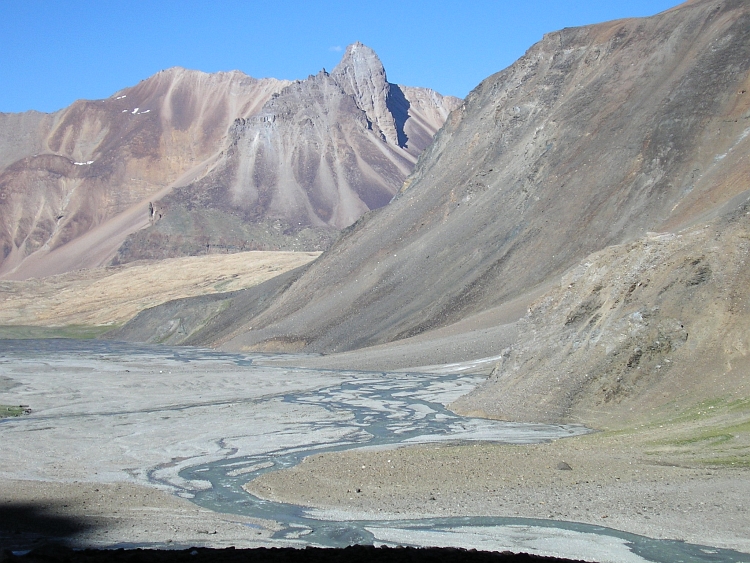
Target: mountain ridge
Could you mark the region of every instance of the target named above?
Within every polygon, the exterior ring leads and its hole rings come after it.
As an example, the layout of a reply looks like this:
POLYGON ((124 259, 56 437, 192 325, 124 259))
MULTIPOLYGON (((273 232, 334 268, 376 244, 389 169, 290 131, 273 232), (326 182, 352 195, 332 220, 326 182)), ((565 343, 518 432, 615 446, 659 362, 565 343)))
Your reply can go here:
MULTIPOLYGON (((246 232, 254 217, 232 211, 229 231, 212 240, 210 233, 221 222, 221 212, 197 217, 177 211, 174 223, 166 233, 156 230, 155 237, 169 249, 161 248, 145 234, 146 242, 140 245, 132 235, 163 220, 167 205, 160 200, 178 188, 191 185, 199 189, 212 189, 211 180, 198 187, 196 183, 217 168, 232 148, 231 130, 262 111, 265 104, 287 87, 304 82, 252 78, 239 71, 210 74, 174 66, 102 100, 81 100, 53 114, 0 114, 0 215, 4 229, 0 229, 0 277, 16 279, 48 275, 85 267, 136 260, 194 254, 223 246, 223 251, 253 248, 252 234, 260 235, 259 247, 279 248, 289 241, 290 249, 327 246, 339 227, 369 207, 363 203, 351 206, 340 223, 304 233, 302 237, 280 235, 265 242, 263 232, 274 228, 274 220, 292 224, 281 212, 246 232)), ((417 99, 433 100, 439 111, 424 111, 416 128, 422 144, 441 124, 440 110, 446 114, 456 102, 452 98, 418 94, 417 99)), ((411 168, 413 157, 402 150, 407 157, 396 175, 385 182, 376 177, 372 183, 393 192, 411 168)), ((381 195, 368 203, 382 205, 387 198, 381 195)), ((325 221, 309 226, 322 227, 325 221)), ((223 181, 220 173, 213 178, 223 181)))
MULTIPOLYGON (((0 234, 3 251, 0 275, 7 277, 30 255, 37 254, 25 274, 21 268, 20 277, 62 272, 73 267, 91 267, 102 263, 102 258, 86 259, 102 242, 97 241, 73 259, 71 264, 48 268, 42 263, 51 255, 90 231, 114 220, 134 206, 143 206, 144 214, 122 228, 133 230, 147 224, 145 209, 148 199, 168 188, 199 161, 210 157, 230 122, 229 111, 252 111, 259 100, 268 97, 285 83, 271 79, 257 80, 240 73, 225 73, 209 80, 206 73, 175 68, 157 74, 104 100, 81 100, 53 114, 28 114, 38 120, 34 151, 8 165, 0 173, 0 214, 4 228, 0 234), (201 99, 214 99, 211 107, 196 103, 187 92, 201 90, 201 99), (171 122, 174 115, 193 116, 195 122, 188 126, 187 120, 171 122), (233 86, 243 85, 244 96, 231 96, 233 86)), ((3 128, 2 137, 18 136, 16 130, 3 128)), ((5 121, 21 120, 6 114, 5 121)))
POLYGON ((240 350, 287 340, 304 344, 304 350, 331 353, 391 342, 441 327, 514 298, 570 268, 587 255, 609 245, 622 243, 652 231, 671 230, 696 220, 710 207, 705 201, 726 202, 747 188, 746 138, 748 98, 742 91, 747 80, 748 14, 744 3, 698 2, 648 18, 618 21, 549 33, 512 66, 482 82, 452 114, 392 204, 359 222, 263 314, 252 320, 252 332, 237 331, 236 339, 221 345, 240 350))

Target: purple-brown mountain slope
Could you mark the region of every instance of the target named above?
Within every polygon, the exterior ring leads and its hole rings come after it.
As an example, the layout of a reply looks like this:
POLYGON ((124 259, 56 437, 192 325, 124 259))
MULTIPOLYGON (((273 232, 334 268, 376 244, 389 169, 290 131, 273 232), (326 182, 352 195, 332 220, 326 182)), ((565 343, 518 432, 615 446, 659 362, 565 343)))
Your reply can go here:
POLYGON ((208 248, 317 249, 326 247, 342 227, 347 227, 368 210, 382 207, 392 199, 424 150, 459 100, 442 96, 428 89, 404 87, 388 83, 383 65, 373 50, 357 42, 348 47, 342 60, 330 74, 324 71, 289 85, 272 97, 254 117, 238 119, 229 131, 228 145, 208 174, 189 185, 174 192, 156 204, 161 218, 150 228, 132 235, 120 251, 118 261, 204 251, 208 248))
POLYGON ((482 82, 451 117, 419 161, 414 172, 392 204, 360 220, 296 282, 266 309, 217 343, 229 349, 278 348, 328 352, 348 350, 403 339, 471 317, 559 281, 561 274, 594 252, 643 237, 648 231, 672 232, 706 220, 743 199, 750 187, 750 3, 738 0, 719 2, 706 0, 691 2, 650 18, 618 21, 549 33, 512 66, 482 82))
POLYGON ((37 277, 117 261, 194 254, 217 246, 237 248, 304 248, 328 245, 340 228, 356 220, 364 211, 387 203, 413 167, 419 153, 460 100, 443 97, 427 89, 398 87, 387 83, 382 65, 373 51, 359 43, 349 48, 341 63, 330 77, 324 73, 300 82, 254 79, 239 72, 209 74, 181 69, 166 70, 105 100, 79 101, 55 114, 0 114, 0 276, 10 280, 37 277))
POLYGON ((285 86, 286 82, 270 79, 257 80, 238 72, 210 74, 173 67, 103 100, 76 102, 69 107, 54 113, 0 114, 0 275, 10 278, 23 278, 100 265, 108 261, 128 234, 148 224, 148 203, 181 182, 186 182, 203 174, 207 163, 221 150, 221 142, 228 128, 238 116, 253 115, 271 95, 285 86))

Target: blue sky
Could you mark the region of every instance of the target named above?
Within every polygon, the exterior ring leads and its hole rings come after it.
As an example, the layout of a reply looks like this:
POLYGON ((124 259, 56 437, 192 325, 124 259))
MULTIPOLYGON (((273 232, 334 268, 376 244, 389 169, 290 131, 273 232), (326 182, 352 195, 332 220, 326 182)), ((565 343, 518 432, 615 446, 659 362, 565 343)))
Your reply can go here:
POLYGON ((676 0, 380 0, 376 2, 275 0, 153 1, 0 0, 0 112, 17 112, 32 109, 51 112, 66 106, 78 98, 99 99, 130 86, 162 69, 178 66, 210 72, 238 69, 254 77, 301 78, 336 65, 346 45, 358 40, 373 48, 382 59, 390 81, 413 86, 427 86, 444 93, 463 97, 485 77, 510 65, 548 31, 625 17, 652 15, 680 3, 676 0))

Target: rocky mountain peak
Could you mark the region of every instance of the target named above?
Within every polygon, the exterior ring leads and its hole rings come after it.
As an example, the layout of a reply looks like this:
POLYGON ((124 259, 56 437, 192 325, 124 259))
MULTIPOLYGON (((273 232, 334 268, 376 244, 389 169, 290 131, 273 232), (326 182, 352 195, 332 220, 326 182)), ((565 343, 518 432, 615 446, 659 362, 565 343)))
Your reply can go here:
POLYGON ((374 50, 360 42, 355 42, 347 47, 341 60, 337 66, 332 70, 332 75, 337 76, 349 76, 360 82, 365 79, 375 79, 374 82, 379 82, 383 85, 387 83, 385 70, 380 59, 374 50))
POLYGON ((348 46, 340 62, 333 70, 330 75, 347 94, 353 96, 358 107, 365 112, 369 121, 379 132, 382 138, 391 145, 402 146, 393 113, 389 108, 389 98, 393 96, 391 90, 398 87, 388 83, 385 70, 381 61, 375 51, 359 42, 348 46))

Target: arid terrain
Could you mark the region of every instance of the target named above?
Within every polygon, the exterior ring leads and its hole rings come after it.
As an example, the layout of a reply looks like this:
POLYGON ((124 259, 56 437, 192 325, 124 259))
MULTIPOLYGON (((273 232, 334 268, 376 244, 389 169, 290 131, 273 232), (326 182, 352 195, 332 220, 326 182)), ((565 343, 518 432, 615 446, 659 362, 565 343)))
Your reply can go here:
POLYGON ((116 93, 106 100, 82 100, 56 113, 0 114, 0 143, 4 147, 0 172, 0 203, 2 254, 0 273, 4 278, 23 279, 106 265, 129 234, 149 224, 149 204, 167 194, 173 187, 203 174, 207 164, 221 148, 227 129, 237 117, 255 113, 274 94, 287 84, 273 79, 256 80, 239 72, 208 74, 174 67, 116 93))
POLYGON ((234 291, 251 287, 311 262, 320 254, 312 252, 244 252, 131 263, 126 265, 77 271, 44 278, 21 281, 0 281, 0 334, 6 338, 22 335, 33 327, 57 329, 61 335, 77 326, 101 333, 124 323, 142 310, 171 300, 234 291))
MULTIPOLYGON (((478 374, 484 380, 469 393, 450 399, 453 412, 495 420, 584 425, 597 432, 536 445, 450 444, 368 448, 313 455, 294 468, 266 473, 245 486, 258 496, 302 505, 341 519, 484 515, 582 522, 650 536, 750 552, 750 356, 748 290, 750 279, 750 6, 745 0, 692 0, 653 17, 615 21, 549 33, 514 64, 481 82, 448 116, 446 99, 389 84, 375 54, 359 43, 349 48, 339 68, 288 85, 262 103, 264 110, 229 125, 226 148, 201 172, 161 193, 144 230, 123 235, 107 256, 161 258, 203 245, 203 253, 232 245, 231 229, 259 228, 258 245, 281 245, 281 239, 328 248, 317 258, 311 253, 290 254, 283 276, 270 279, 272 261, 232 278, 230 263, 173 262, 165 272, 195 263, 206 291, 175 287, 181 300, 157 299, 145 291, 125 307, 124 290, 130 278, 167 291, 170 277, 148 277, 160 262, 6 284, 10 292, 0 312, 15 324, 44 326, 63 316, 76 324, 125 323, 106 337, 126 341, 205 346, 228 352, 295 352, 294 356, 273 356, 264 364, 282 370, 351 370, 384 374, 478 374), (83 312, 84 301, 125 279, 100 318, 83 312), (358 149, 354 176, 337 150, 344 143, 358 149), (336 115, 311 109, 321 99, 336 100, 336 115), (77 288, 79 298, 55 301, 62 287, 77 288), (204 237, 217 224, 226 226, 221 243, 204 237), (314 139, 290 151, 280 138, 314 139), (363 178, 363 191, 349 191, 352 177, 363 178), (280 219, 281 203, 291 203, 292 214, 280 219), (352 76, 367 76, 368 91, 352 76), (294 162, 286 172, 278 163, 294 162)), ((32 273, 33 253, 22 266, 32 273)))
POLYGON ((712 419, 697 412, 686 415, 616 432, 562 439, 550 444, 528 446, 483 444, 452 446, 419 446, 382 451, 353 450, 345 453, 312 456, 293 469, 268 474, 247 484, 246 489, 255 495, 339 512, 350 518, 455 516, 472 515, 552 519, 606 526, 650 537, 672 539, 750 552, 750 539, 745 532, 750 518, 748 468, 740 459, 748 450, 747 420, 739 425, 731 416, 731 406, 721 405, 712 419), (718 444, 734 432, 742 433, 729 447, 718 444))
POLYGON ((329 246, 341 228, 347 227, 363 213, 388 203, 414 166, 416 159, 460 100, 427 89, 389 84, 380 59, 371 49, 359 43, 349 47, 335 71, 292 82, 273 79, 255 79, 238 71, 210 74, 178 68, 168 69, 102 100, 81 100, 55 113, 0 114, 0 278, 25 279, 137 260, 253 250, 319 251, 329 246))

